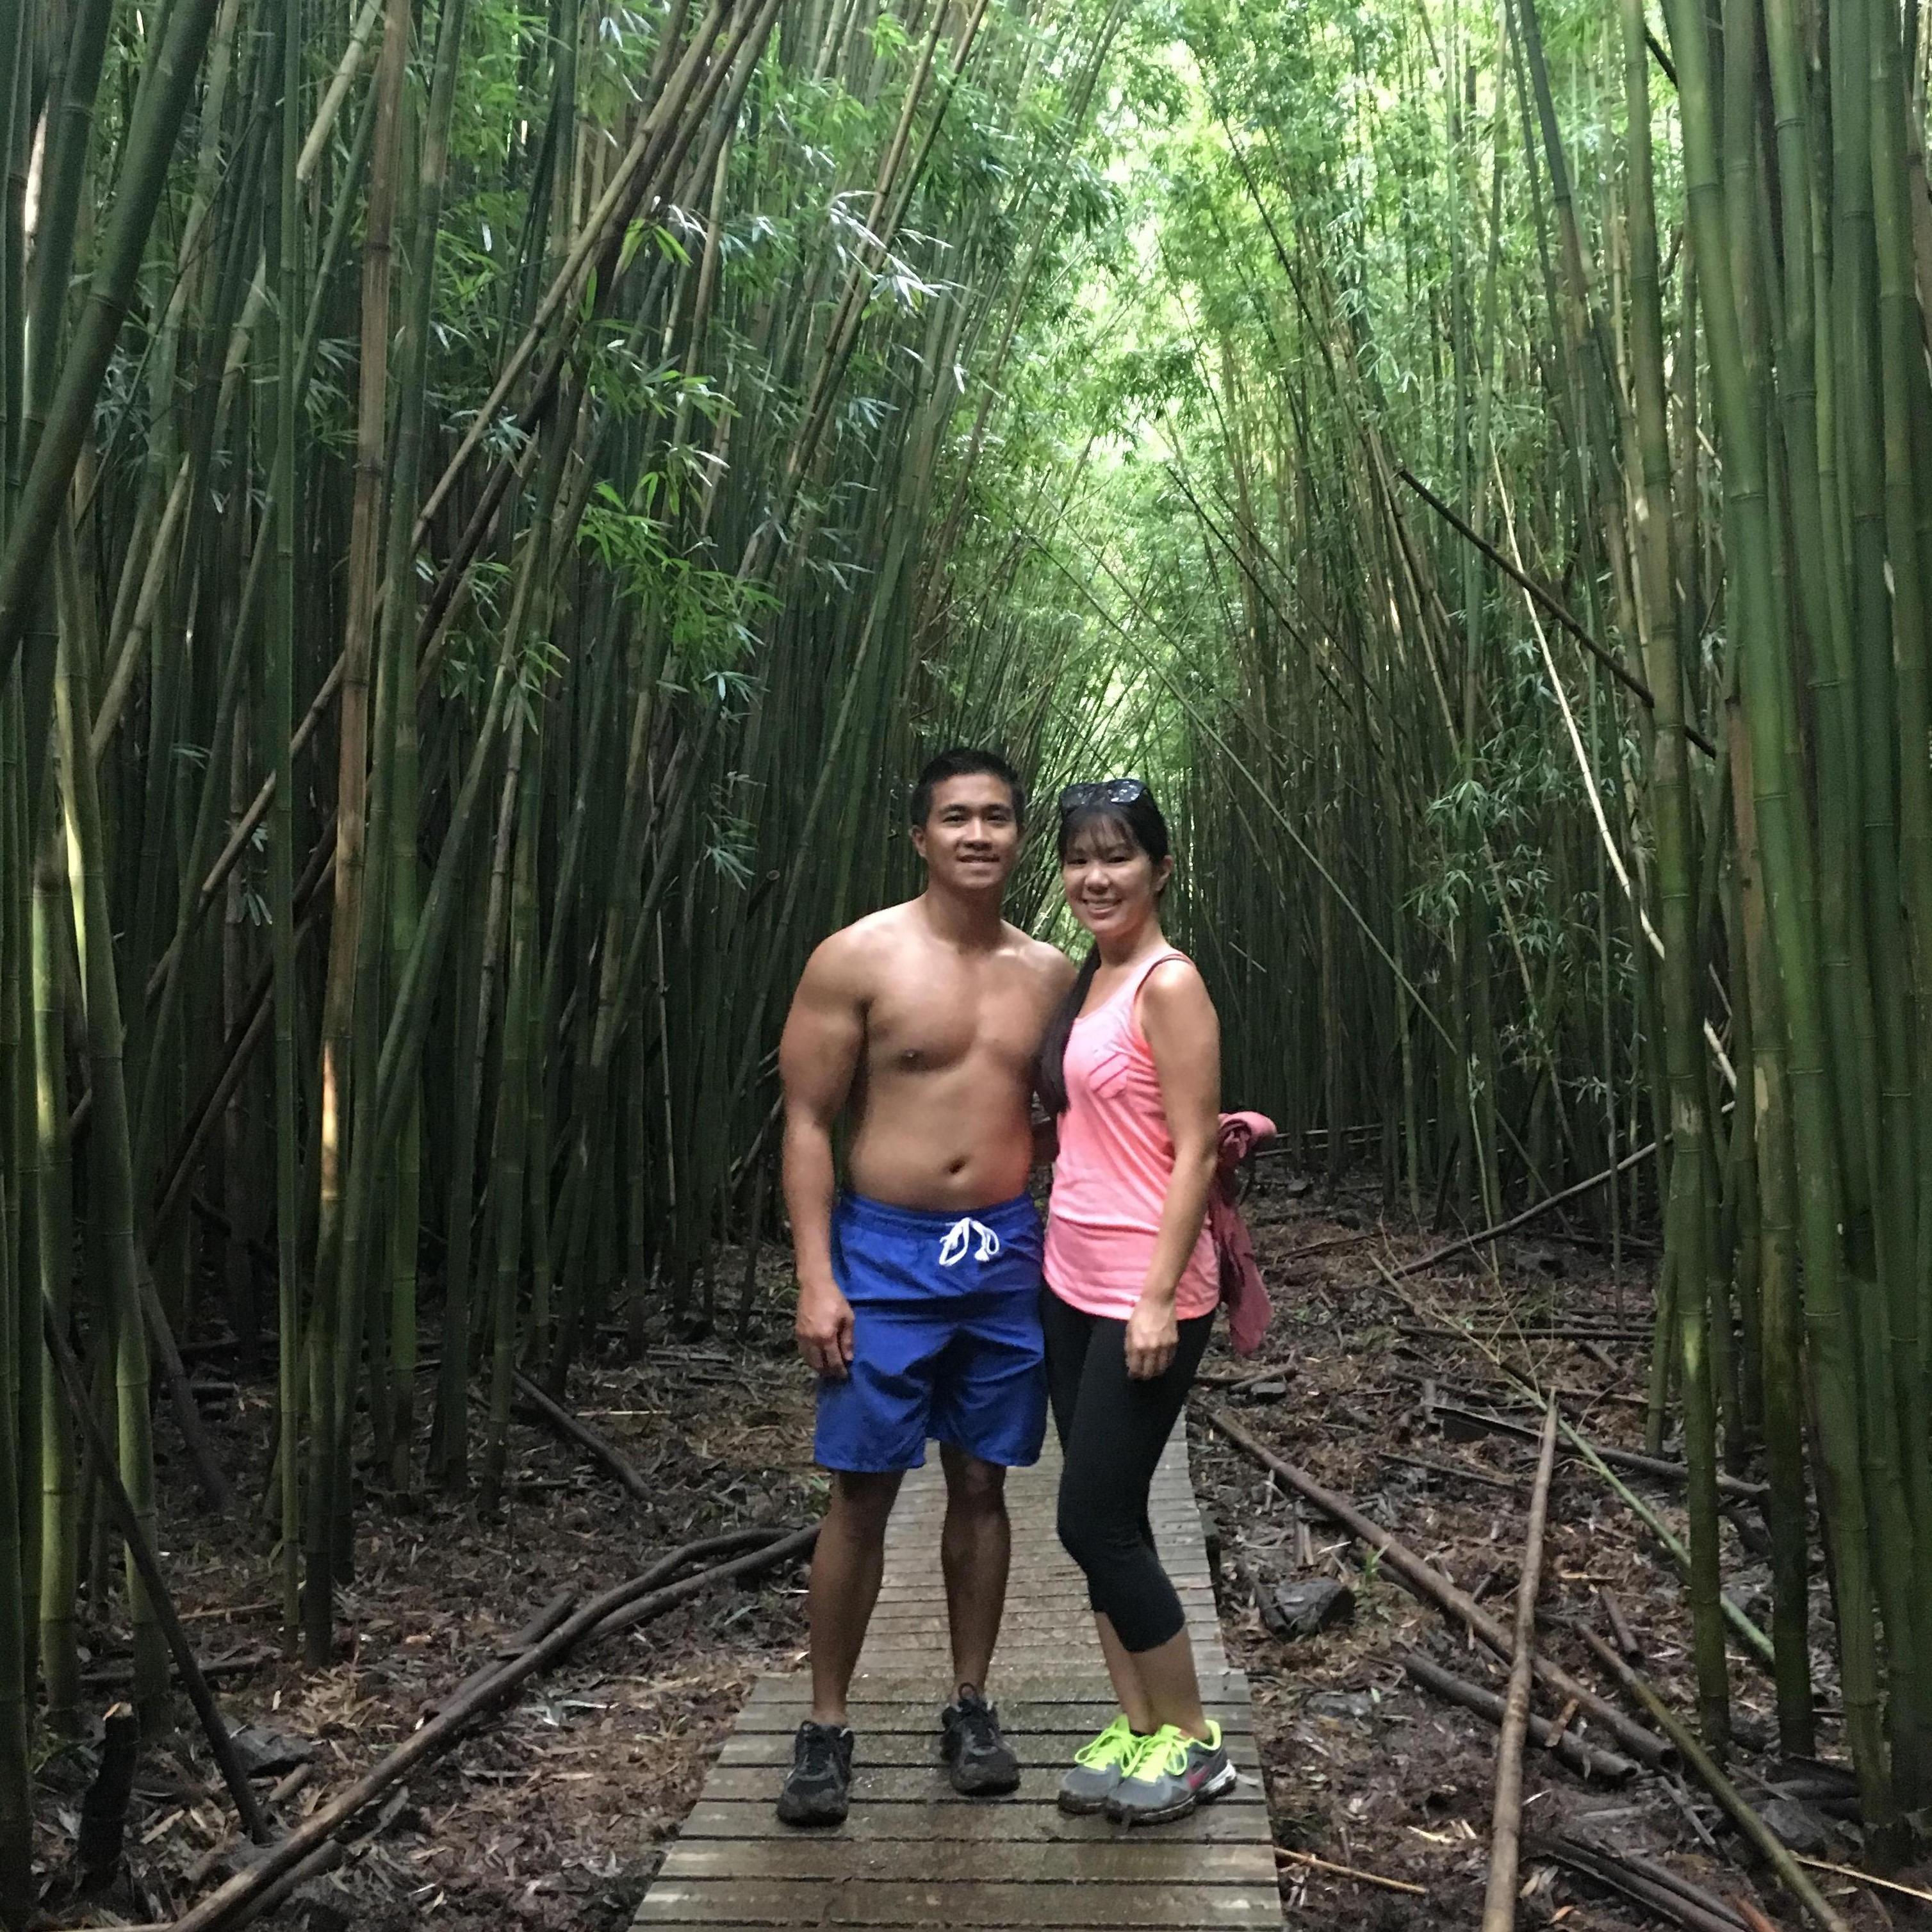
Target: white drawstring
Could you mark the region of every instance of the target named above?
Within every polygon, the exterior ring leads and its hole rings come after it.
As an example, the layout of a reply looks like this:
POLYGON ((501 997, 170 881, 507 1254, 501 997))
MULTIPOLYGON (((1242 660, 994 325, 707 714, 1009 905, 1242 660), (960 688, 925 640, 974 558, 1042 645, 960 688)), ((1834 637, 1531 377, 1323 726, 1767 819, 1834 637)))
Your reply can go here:
POLYGON ((940 1267, 951 1268, 964 1257, 976 1234, 979 1239, 974 1258, 982 1263, 998 1256, 1002 1250, 999 1237, 992 1229, 970 1216, 962 1216, 947 1230, 940 1245, 938 1260, 940 1267))

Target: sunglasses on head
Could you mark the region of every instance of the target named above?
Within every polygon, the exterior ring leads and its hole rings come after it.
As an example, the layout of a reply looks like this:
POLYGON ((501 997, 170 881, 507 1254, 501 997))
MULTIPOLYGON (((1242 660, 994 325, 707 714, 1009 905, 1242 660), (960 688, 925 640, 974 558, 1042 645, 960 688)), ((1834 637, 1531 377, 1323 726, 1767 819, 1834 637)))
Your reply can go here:
POLYGON ((1107 780, 1076 783, 1066 787, 1060 795, 1059 809, 1063 817, 1078 810, 1096 806, 1130 806, 1150 796, 1148 786, 1137 777, 1125 777, 1107 780))

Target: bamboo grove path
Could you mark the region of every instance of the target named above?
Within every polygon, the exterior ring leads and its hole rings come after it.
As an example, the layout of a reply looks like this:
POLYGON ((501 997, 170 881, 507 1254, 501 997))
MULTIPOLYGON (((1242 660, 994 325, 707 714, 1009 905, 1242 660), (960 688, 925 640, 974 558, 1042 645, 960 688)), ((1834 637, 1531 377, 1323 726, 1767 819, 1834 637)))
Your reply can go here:
POLYGON ((1199 1516, 1189 1477, 1184 1426, 1170 1444, 1153 1487, 1150 1519, 1186 1608, 1207 1708, 1221 1724, 1241 1781, 1234 1793, 1176 1824, 1132 1830, 1059 1812, 1054 1790, 1070 1754, 1115 1714, 1079 1576, 1054 1534, 1058 1454, 1009 1478, 1014 1566, 992 1690, 1023 1768, 1021 1790, 1010 1798, 967 1800, 953 1792, 937 1763, 936 1720, 950 1666, 938 1546, 945 1496, 936 1456, 907 1480, 889 1532, 881 1597, 860 1661, 850 1708, 856 1738, 852 1811, 845 1826, 827 1833, 791 1831, 776 1822, 772 1809, 808 1694, 802 1672, 772 1672, 759 1679, 634 1922, 641 1932, 801 1927, 1072 1928, 1255 1927, 1277 1932, 1282 1922, 1246 1678, 1229 1667, 1221 1642, 1199 1516))

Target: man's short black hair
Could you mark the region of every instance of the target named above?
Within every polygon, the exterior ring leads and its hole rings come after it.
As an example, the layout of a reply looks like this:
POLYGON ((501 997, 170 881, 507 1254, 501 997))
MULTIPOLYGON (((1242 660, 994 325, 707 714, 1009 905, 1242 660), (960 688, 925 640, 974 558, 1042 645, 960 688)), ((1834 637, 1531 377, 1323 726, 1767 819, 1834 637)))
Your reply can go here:
POLYGON ((1024 821, 1026 802, 1026 788, 1013 766, 1004 757, 989 749, 961 746, 943 751, 927 761, 919 775, 910 799, 910 822, 915 826, 924 826, 930 816, 934 791, 939 784, 952 778, 986 774, 999 779, 1009 788, 1016 820, 1024 821))

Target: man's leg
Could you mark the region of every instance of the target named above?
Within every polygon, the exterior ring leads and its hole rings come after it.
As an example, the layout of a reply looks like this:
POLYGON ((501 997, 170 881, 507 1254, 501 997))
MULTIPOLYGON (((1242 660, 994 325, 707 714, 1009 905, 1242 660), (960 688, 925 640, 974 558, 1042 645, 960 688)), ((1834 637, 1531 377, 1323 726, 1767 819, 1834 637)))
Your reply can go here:
POLYGON ((881 1582, 884 1532, 902 1478, 902 1473, 841 1472, 832 1472, 831 1499, 815 1547, 808 1597, 813 1696, 811 1718, 818 1723, 838 1726, 847 1724, 847 1696, 881 1582))
POLYGON ((940 1450, 949 1493, 941 1544, 942 1567, 946 1594, 956 1694, 962 1686, 984 1690, 1004 1610, 1010 1555, 1010 1528, 1005 1498, 1006 1469, 944 1443, 940 1450))

